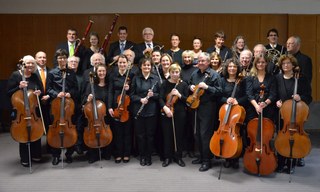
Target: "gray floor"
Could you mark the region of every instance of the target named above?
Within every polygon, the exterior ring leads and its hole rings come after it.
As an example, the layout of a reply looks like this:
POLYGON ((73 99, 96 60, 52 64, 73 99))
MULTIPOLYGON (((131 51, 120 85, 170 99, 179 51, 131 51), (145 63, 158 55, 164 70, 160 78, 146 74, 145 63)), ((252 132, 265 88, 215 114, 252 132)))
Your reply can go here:
POLYGON ((89 165, 83 156, 74 155, 74 162, 71 164, 66 164, 62 170, 61 164, 55 167, 51 165, 51 157, 48 155, 44 155, 44 162, 39 164, 33 164, 33 173, 29 174, 29 169, 23 167, 19 164, 18 147, 18 143, 14 142, 9 133, 0 133, 1 154, 0 161, 0 192, 33 192, 48 191, 52 192, 61 191, 75 191, 79 192, 90 191, 174 191, 289 191, 318 191, 320 186, 320 172, 319 158, 320 154, 319 137, 319 130, 310 131, 313 142, 313 148, 309 156, 305 158, 306 162, 306 166, 302 168, 296 168, 296 172, 292 176, 292 183, 288 183, 289 175, 285 174, 273 174, 267 177, 259 177, 247 174, 243 169, 242 163, 239 170, 227 169, 222 170, 221 180, 218 180, 219 164, 215 161, 213 168, 206 172, 198 172, 199 165, 191 165, 191 159, 187 158, 185 160, 187 166, 182 168, 175 164, 168 165, 170 167, 163 168, 158 157, 154 157, 154 163, 149 167, 144 167, 140 166, 138 160, 134 158, 127 164, 116 164, 112 161, 105 161, 99 162, 89 165))

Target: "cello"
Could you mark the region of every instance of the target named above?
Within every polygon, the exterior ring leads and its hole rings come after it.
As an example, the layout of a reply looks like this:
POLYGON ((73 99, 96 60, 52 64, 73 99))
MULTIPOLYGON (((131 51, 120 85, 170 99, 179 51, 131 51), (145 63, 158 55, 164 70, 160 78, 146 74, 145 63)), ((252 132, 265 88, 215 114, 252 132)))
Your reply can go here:
MULTIPOLYGON (((254 174, 258 174, 258 176, 263 175, 268 175, 274 172, 277 167, 277 160, 275 155, 270 146, 270 140, 272 139, 274 132, 274 126, 273 122, 269 119, 263 117, 263 109, 257 118, 253 118, 255 119, 250 120, 247 126, 248 136, 250 139, 250 146, 248 146, 246 150, 243 158, 244 166, 248 172, 254 174)), ((259 102, 263 102, 264 92, 265 87, 263 84, 259 87, 261 88, 259 96, 259 102)))
POLYGON ((125 86, 128 82, 129 80, 130 66, 128 65, 127 73, 125 79, 121 93, 117 98, 118 107, 114 110, 114 119, 117 121, 124 122, 128 121, 129 117, 129 114, 128 107, 130 103, 130 98, 126 93, 125 86))
MULTIPOLYGON (((188 97, 186 101, 187 106, 191 108, 192 109, 197 109, 199 106, 200 102, 200 98, 204 93, 204 89, 200 88, 199 89, 199 84, 195 86, 193 94, 189 96, 188 97)), ((211 76, 207 73, 206 72, 204 78, 202 82, 205 82, 206 79, 210 77, 211 76)))
MULTIPOLYGON (((51 111, 54 117, 54 121, 53 121, 52 125, 49 125, 49 129, 47 137, 48 143, 51 147, 56 148, 60 148, 62 149, 71 147, 76 143, 77 139, 77 132, 75 127, 76 126, 72 124, 71 118, 74 112, 74 102, 71 98, 67 98, 64 96, 61 98, 57 97, 52 101, 51 106, 51 111)), ((62 92, 65 93, 66 69, 61 69, 62 75, 62 92)))
MULTIPOLYGON (((286 101, 281 105, 280 111, 283 121, 283 128, 279 131, 277 136, 275 140, 275 147, 278 153, 284 157, 293 158, 303 158, 307 156, 310 152, 311 148, 311 142, 308 134, 304 131, 303 126, 304 122, 307 120, 309 112, 309 107, 305 102, 301 101, 297 102, 294 98, 286 101)), ((293 95, 296 95, 297 93, 299 74, 299 69, 297 69, 295 73, 295 78, 294 91, 293 95)))
POLYGON ((90 76, 90 83, 91 93, 93 96, 92 101, 86 103, 84 107, 84 113, 86 117, 88 120, 88 125, 89 126, 84 129, 84 141, 87 146, 91 148, 97 148, 99 149, 99 153, 100 159, 101 161, 101 157, 100 148, 104 147, 110 144, 112 140, 112 133, 110 127, 110 126, 105 124, 104 118, 106 115, 106 108, 105 103, 99 100, 96 100, 94 86, 94 75, 91 71, 90 76))

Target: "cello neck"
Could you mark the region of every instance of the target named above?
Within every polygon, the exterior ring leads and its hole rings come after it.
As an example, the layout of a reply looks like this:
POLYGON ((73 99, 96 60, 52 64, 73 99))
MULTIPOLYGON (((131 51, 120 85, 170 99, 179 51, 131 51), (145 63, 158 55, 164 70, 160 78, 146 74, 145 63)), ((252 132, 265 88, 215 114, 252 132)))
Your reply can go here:
MULTIPOLYGON (((65 109, 64 111, 65 105, 65 97, 64 95, 61 99, 60 108, 60 123, 63 124, 65 120, 65 109)), ((61 69, 62 75, 62 92, 65 93, 65 89, 66 73, 66 69, 61 69)))
POLYGON ((91 93, 93 97, 92 100, 93 108, 93 112, 94 120, 98 120, 98 114, 96 102, 96 99, 94 87, 94 73, 92 72, 91 71, 89 75, 90 81, 90 83, 91 93))

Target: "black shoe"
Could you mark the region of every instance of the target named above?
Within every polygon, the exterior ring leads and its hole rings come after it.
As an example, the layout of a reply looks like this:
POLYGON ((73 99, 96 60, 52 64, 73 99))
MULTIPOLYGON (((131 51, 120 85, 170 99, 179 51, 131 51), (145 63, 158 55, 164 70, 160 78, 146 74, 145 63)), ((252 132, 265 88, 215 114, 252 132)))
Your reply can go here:
POLYGON ((52 164, 53 165, 58 165, 60 161, 59 157, 53 157, 52 164))
POLYGON ((202 164, 202 160, 199 158, 194 160, 193 159, 192 164, 202 164))
POLYGON ((232 168, 235 169, 239 169, 239 160, 237 159, 235 160, 233 160, 232 163, 232 168))
POLYGON ((200 168, 199 169, 200 172, 203 172, 209 170, 211 167, 210 163, 202 163, 200 168))
POLYGON ((276 170, 278 173, 281 173, 285 171, 286 169, 286 167, 284 166, 279 166, 279 164, 276 170))
POLYGON ((21 159, 20 164, 24 167, 29 167, 29 163, 27 162, 23 162, 21 159))
POLYGON ((226 169, 227 168, 231 167, 231 163, 230 159, 226 159, 223 163, 223 165, 226 169))
POLYGON ((122 163, 127 163, 131 160, 130 159, 129 157, 124 157, 122 161, 124 162, 122 163))
POLYGON ((293 174, 295 171, 295 167, 290 167, 292 168, 287 168, 286 172, 288 173, 286 174, 293 174))
POLYGON ((163 167, 167 167, 171 162, 172 161, 168 158, 167 158, 163 161, 162 166, 163 167))
POLYGON ((77 154, 82 155, 83 154, 83 150, 81 146, 80 145, 76 145, 75 148, 75 152, 76 150, 77 154))
POLYGON ((146 164, 146 159, 144 158, 140 158, 140 164, 141 166, 145 166, 146 164))
POLYGON ((184 161, 180 158, 179 158, 174 161, 181 167, 185 167, 185 165, 184 161))
POLYGON ((97 159, 99 158, 89 158, 88 161, 89 164, 91 164, 99 160, 97 159))
POLYGON ((297 162, 297 166, 300 167, 306 166, 305 165, 305 163, 304 158, 299 158, 297 162))
POLYGON ((121 163, 121 157, 117 157, 115 160, 116 165, 117 164, 121 163))
POLYGON ((66 163, 72 163, 73 161, 72 157, 68 155, 67 157, 66 155, 66 161, 65 159, 66 163))
POLYGON ((146 165, 148 166, 152 165, 152 161, 151 158, 147 158, 146 161, 146 165))

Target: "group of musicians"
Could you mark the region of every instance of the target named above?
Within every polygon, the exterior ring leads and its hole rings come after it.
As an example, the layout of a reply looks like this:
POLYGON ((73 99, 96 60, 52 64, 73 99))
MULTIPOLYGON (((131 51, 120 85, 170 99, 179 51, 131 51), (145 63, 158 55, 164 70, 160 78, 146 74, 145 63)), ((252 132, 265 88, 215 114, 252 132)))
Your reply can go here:
MULTIPOLYGON (((199 171, 207 171, 211 166, 211 158, 220 158, 213 156, 209 148, 210 140, 219 125, 218 115, 220 106, 225 103, 244 106, 246 113, 246 117, 240 132, 244 144, 243 152, 250 142, 247 136, 246 124, 264 110, 264 117, 269 118, 276 126, 280 120, 277 114, 283 102, 287 100, 293 99, 297 102, 304 101, 307 105, 312 102, 311 92, 312 66, 311 59, 300 52, 300 38, 295 36, 289 37, 286 47, 277 44, 278 32, 275 28, 268 31, 267 36, 270 44, 262 47, 256 46, 253 53, 248 49, 242 36, 235 41, 235 46, 243 44, 235 52, 224 45, 225 35, 221 30, 215 34, 215 44, 205 52, 189 50, 182 51, 179 47, 179 35, 174 33, 171 37, 172 48, 166 52, 159 44, 153 42, 154 31, 150 28, 145 28, 142 33, 144 43, 136 44, 127 40, 127 27, 121 26, 118 30, 119 41, 112 43, 106 57, 99 52, 99 37, 97 33, 90 33, 89 38, 91 46, 87 48, 81 45, 75 53, 77 34, 75 29, 69 29, 67 33, 67 42, 58 46, 54 56, 55 68, 49 69, 46 65, 47 61, 46 54, 41 51, 35 54, 35 58, 29 55, 24 57, 25 70, 20 70, 13 72, 8 81, 8 94, 11 98, 15 92, 26 87, 39 96, 46 131, 53 122, 52 108, 51 101, 56 98, 71 98, 75 104, 75 108, 71 123, 76 124, 77 140, 73 147, 68 147, 65 154, 67 163, 72 163, 72 156, 75 150, 81 156, 85 150, 89 163, 93 163, 102 158, 109 160, 113 155, 115 163, 128 163, 132 154, 139 157, 141 166, 150 166, 152 162, 152 155, 159 154, 163 167, 167 167, 170 163, 175 162, 182 167, 186 166, 182 158, 187 155, 192 158, 197 157, 191 163, 200 165, 199 171), (83 134, 84 130, 89 124, 83 112, 83 106, 94 99, 104 102, 108 112, 104 118, 106 124, 110 125, 113 136, 112 143, 98 150, 85 145, 83 134), (199 97, 198 106, 193 109, 188 102, 189 96, 199 91, 203 91, 199 97), (298 65, 301 70, 301 79, 299 77, 297 94, 293 95, 294 91, 294 70, 298 65), (122 120, 116 117, 117 110, 124 114, 124 110, 129 111, 129 118, 122 120), (90 87, 90 74, 94 73, 94 95, 90 87), (233 98, 231 96, 236 82, 242 76, 233 98), (120 102, 129 102, 128 109, 121 109, 120 102), (264 87, 264 97, 262 101, 259 97, 262 83, 264 87), (128 96, 119 100, 124 94, 128 96), (27 79, 22 81, 22 75, 27 79)), ((303 158, 296 161, 292 167, 287 164, 288 158, 278 155, 278 171, 292 173, 295 165, 304 166, 303 158)), ((41 162, 41 137, 36 141, 31 143, 31 158, 32 162, 41 162)), ((25 143, 20 143, 20 151, 21 165, 29 167, 31 163, 28 159, 28 149, 25 143)), ((47 148, 53 156, 52 165, 58 165, 61 161, 61 149, 52 147, 49 143, 47 148)), ((224 160, 224 167, 239 168, 239 159, 243 154, 238 157, 224 160)), ((279 131, 282 127, 277 126, 275 133, 279 131)))

